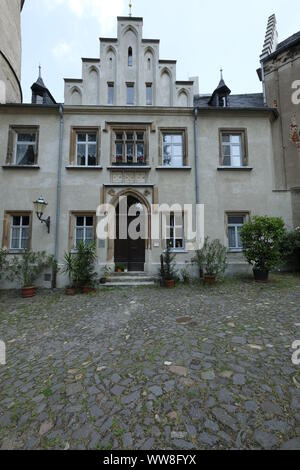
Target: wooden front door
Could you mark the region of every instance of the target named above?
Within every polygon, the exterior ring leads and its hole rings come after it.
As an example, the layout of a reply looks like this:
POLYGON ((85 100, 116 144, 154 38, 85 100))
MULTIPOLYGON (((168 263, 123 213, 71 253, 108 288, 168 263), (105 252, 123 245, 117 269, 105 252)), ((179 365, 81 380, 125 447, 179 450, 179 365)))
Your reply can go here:
POLYGON ((121 263, 125 265, 129 272, 143 272, 145 263, 145 246, 146 240, 141 237, 136 240, 130 237, 128 231, 129 225, 137 218, 128 216, 128 212, 131 207, 140 202, 135 198, 130 195, 127 199, 127 213, 125 214, 120 213, 120 206, 118 205, 116 212, 116 229, 115 252, 115 264, 121 263), (126 239, 121 239, 120 222, 127 223, 126 230, 127 234, 126 239))

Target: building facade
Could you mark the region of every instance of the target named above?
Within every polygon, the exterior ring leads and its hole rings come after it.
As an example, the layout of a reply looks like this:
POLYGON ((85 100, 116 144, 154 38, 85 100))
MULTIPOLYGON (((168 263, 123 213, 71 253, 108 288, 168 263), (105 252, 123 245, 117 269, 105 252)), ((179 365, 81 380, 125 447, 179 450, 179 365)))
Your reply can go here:
POLYGON ((25 0, 1 0, 0 3, 1 8, 0 23, 0 103, 18 103, 22 102, 21 75, 21 35, 20 14, 25 0))
MULTIPOLYGON (((293 225, 291 192, 277 187, 273 145, 273 127, 280 117, 277 108, 265 106, 263 94, 233 95, 222 77, 218 86, 209 96, 199 95, 197 80, 177 81, 175 60, 161 60, 159 53, 159 39, 142 39, 143 18, 119 17, 118 22, 118 38, 100 39, 100 58, 86 58, 82 60, 83 71, 81 79, 65 79, 65 105, 57 104, 40 76, 32 88, 32 104, 0 106, 0 158, 3 166, 0 172, 0 232, 3 248, 18 254, 26 247, 54 254, 60 265, 65 253, 76 249, 80 241, 96 241, 99 275, 105 266, 113 268, 120 262, 130 271, 142 271, 156 275, 160 266, 160 256, 168 244, 175 253, 178 270, 186 268, 196 275, 196 270, 191 262, 200 239, 206 236, 219 239, 229 248, 229 272, 241 272, 249 269, 243 257, 239 233, 241 226, 254 215, 282 216, 289 228, 293 225), (136 215, 141 217, 144 234, 134 240, 122 236, 118 227, 126 212, 127 224, 134 222, 136 215), (45 216, 51 216, 50 234, 34 215, 33 202, 42 194, 48 204, 45 216), (115 212, 108 225, 116 227, 115 239, 98 236, 97 227, 107 214, 107 207, 115 208, 115 212), (197 206, 204 206, 204 220, 198 215, 197 206), (157 232, 152 231, 159 221, 157 232), (193 227, 193 237, 188 236, 193 227)), ((50 287, 50 276, 41 279, 41 286, 50 287)), ((58 287, 65 285, 68 280, 59 274, 58 287)))
POLYGON ((300 31, 282 42, 278 43, 278 38, 276 18, 273 14, 269 19, 264 48, 261 57, 261 67, 259 75, 264 84, 267 105, 278 109, 279 117, 273 125, 273 138, 275 181, 276 189, 280 191, 291 191, 294 226, 300 226, 300 103, 300 31))

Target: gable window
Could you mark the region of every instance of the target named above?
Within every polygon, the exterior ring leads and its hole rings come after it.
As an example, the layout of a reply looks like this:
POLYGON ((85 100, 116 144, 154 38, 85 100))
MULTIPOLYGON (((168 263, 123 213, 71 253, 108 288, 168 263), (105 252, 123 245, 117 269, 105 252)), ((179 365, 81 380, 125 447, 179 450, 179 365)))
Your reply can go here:
POLYGON ((129 47, 128 52, 128 66, 131 67, 133 66, 133 52, 131 47, 129 47))
POLYGON ((80 242, 84 242, 84 244, 89 245, 94 244, 95 237, 94 220, 94 216, 91 215, 87 216, 83 215, 75 216, 75 248, 78 248, 80 242))
POLYGON ((114 83, 108 83, 108 105, 113 105, 114 103, 114 83))
POLYGON ((9 130, 8 147, 6 162, 6 164, 17 166, 32 166, 36 165, 38 156, 38 127, 24 127, 24 128, 12 126, 9 130))
POLYGON ((242 228, 245 223, 247 215, 245 214, 228 214, 227 216, 228 242, 228 246, 230 250, 237 251, 242 251, 243 247, 242 242, 240 237, 240 233, 242 228))
POLYGON ((100 128, 71 128, 70 155, 70 165, 76 167, 80 167, 85 168, 98 166, 100 158, 100 128))
POLYGON ((246 135, 245 131, 221 131, 221 165, 225 167, 240 167, 247 166, 247 156, 246 135))
POLYGON ((135 84, 129 83, 127 85, 127 105, 134 105, 135 94, 134 85, 135 84))
POLYGON ((184 135, 181 133, 167 134, 169 133, 163 133, 163 166, 170 167, 182 167, 184 163, 184 135))
POLYGON ((145 146, 145 130, 114 130, 114 146, 113 165, 145 165, 146 161, 145 146))
POLYGON ((184 251, 184 213, 176 213, 172 212, 167 216, 166 227, 166 243, 168 247, 172 249, 172 251, 184 251))
POLYGON ((151 83, 147 83, 146 86, 146 105, 152 105, 153 103, 153 96, 152 85, 151 83))

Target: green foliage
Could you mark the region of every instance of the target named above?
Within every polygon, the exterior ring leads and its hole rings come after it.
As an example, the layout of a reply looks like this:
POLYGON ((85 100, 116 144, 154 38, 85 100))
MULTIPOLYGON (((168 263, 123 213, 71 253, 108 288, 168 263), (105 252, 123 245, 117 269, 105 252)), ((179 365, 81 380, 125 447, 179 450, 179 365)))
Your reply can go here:
POLYGON ((81 241, 77 247, 76 253, 72 254, 73 259, 71 262, 72 275, 72 279, 76 287, 94 287, 95 284, 96 272, 94 271, 95 267, 95 263, 97 258, 96 253, 96 247, 95 243, 89 244, 82 242, 81 241))
POLYGON ((162 255, 161 260, 161 267, 160 272, 161 278, 165 281, 175 280, 177 279, 177 275, 174 262, 175 256, 170 247, 168 246, 164 254, 162 255))
POLYGON ((2 249, 0 249, 0 280, 1 278, 1 274, 6 271, 7 265, 7 251, 2 249))
POLYGON ((25 250, 21 254, 10 259, 7 267, 8 271, 8 279, 13 282, 13 281, 17 280, 21 283, 22 287, 32 287, 35 281, 44 269, 52 264, 53 257, 49 256, 44 252, 34 252, 30 250, 25 250))
POLYGON ((223 246, 219 240, 210 241, 208 237, 205 240, 205 241, 202 249, 196 251, 196 255, 193 260, 205 274, 218 277, 220 275, 224 273, 227 267, 227 249, 223 246))
POLYGON ((68 275, 69 281, 69 286, 70 288, 74 286, 75 280, 75 256, 71 253, 65 253, 64 258, 63 267, 61 272, 68 275))
POLYGON ((121 270, 123 273, 127 267, 126 264, 122 263, 116 263, 115 267, 116 271, 121 270))
POLYGON ((257 269, 261 271, 269 271, 279 266, 282 262, 283 257, 282 250, 282 243, 286 234, 285 227, 283 220, 280 218, 264 216, 253 217, 252 221, 244 225, 241 231, 241 238, 243 245, 244 254, 247 261, 257 269))
POLYGON ((281 244, 281 251, 283 256, 285 260, 288 264, 292 264, 294 268, 300 269, 300 227, 298 227, 292 231, 286 233, 281 244))

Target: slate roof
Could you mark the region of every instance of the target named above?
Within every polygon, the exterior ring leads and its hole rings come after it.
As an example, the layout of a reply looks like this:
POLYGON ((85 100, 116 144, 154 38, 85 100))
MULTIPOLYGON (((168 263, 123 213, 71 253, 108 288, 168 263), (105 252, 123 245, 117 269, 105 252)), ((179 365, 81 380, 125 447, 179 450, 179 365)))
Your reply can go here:
POLYGON ((274 58, 279 54, 283 52, 294 45, 300 42, 300 31, 281 42, 277 45, 276 51, 275 51, 271 54, 263 59, 264 62, 274 58))
MULTIPOLYGON (((230 95, 228 98, 228 108, 240 109, 251 108, 264 108, 264 101, 262 93, 258 93, 254 94, 248 94, 230 95)), ((194 103, 195 107, 202 108, 213 107, 208 105, 211 99, 211 95, 196 95, 194 98, 194 103)), ((218 109, 220 108, 215 108, 218 109)))

